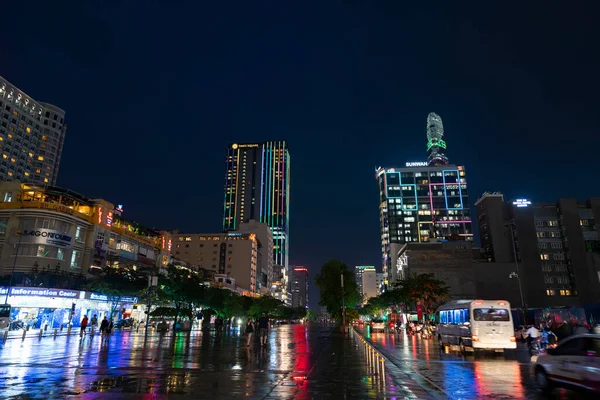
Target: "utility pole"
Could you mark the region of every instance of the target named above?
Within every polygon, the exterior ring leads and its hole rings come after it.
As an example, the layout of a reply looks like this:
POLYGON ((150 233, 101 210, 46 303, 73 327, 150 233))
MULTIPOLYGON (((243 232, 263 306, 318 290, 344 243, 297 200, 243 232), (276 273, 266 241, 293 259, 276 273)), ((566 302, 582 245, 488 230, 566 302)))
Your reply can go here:
POLYGON ((509 274, 509 279, 514 277, 517 279, 520 296, 521 304, 521 308, 523 315, 525 325, 527 324, 526 307, 524 300, 523 292, 522 288, 520 271, 519 270, 519 266, 514 235, 513 228, 515 225, 513 219, 506 225, 510 228, 511 239, 516 267, 516 272, 509 274))
POLYGON ((346 327, 345 309, 344 288, 344 275, 342 270, 341 277, 341 282, 342 302, 342 330, 345 335, 346 327))
POLYGON ((13 262, 12 269, 5 299, 5 304, 8 304, 8 299, 11 287, 12 287, 13 279, 15 271, 18 254, 20 247, 21 243, 22 233, 20 230, 16 229, 13 231, 13 235, 18 235, 19 238, 18 241, 15 252, 15 257, 13 262))
POLYGON ((146 341, 148 332, 148 328, 150 316, 152 296, 153 296, 155 288, 157 287, 158 280, 158 276, 153 275, 149 275, 148 278, 148 286, 147 311, 145 329, 145 337, 144 341, 146 341))

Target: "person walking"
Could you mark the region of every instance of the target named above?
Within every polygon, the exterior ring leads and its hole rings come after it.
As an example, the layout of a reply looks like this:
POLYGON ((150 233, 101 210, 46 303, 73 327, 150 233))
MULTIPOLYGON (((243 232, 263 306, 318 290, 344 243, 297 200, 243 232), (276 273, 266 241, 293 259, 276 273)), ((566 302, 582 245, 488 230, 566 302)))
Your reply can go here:
POLYGON ((94 314, 91 320, 91 333, 93 336, 94 332, 94 331, 97 327, 98 323, 98 319, 96 314, 94 314))
POLYGON ((105 315, 102 321, 101 320, 100 331, 102 335, 105 335, 107 329, 109 325, 109 323, 105 315))
POLYGON ((261 317, 260 317, 258 321, 259 329, 259 334, 260 346, 262 347, 266 345, 267 344, 269 325, 269 319, 266 314, 267 313, 263 313, 261 317))
POLYGON ((85 314, 81 322, 80 335, 81 336, 83 336, 85 334, 88 323, 88 318, 85 314))
POLYGON ((247 342, 246 347, 249 347, 252 342, 253 332, 254 334, 254 328, 253 323, 251 319, 248 319, 245 330, 245 332, 247 336, 247 342))

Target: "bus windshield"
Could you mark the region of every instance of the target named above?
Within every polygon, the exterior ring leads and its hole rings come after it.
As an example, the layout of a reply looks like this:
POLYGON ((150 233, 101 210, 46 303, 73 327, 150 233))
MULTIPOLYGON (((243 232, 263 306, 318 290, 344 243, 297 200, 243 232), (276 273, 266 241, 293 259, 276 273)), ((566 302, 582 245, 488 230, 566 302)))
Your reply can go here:
POLYGON ((11 306, 9 305, 3 304, 5 305, 0 305, 0 318, 5 318, 10 316, 10 314, 11 306))
POLYGON ((510 315, 507 309, 483 308, 478 308, 473 310, 474 321, 510 321, 510 315))

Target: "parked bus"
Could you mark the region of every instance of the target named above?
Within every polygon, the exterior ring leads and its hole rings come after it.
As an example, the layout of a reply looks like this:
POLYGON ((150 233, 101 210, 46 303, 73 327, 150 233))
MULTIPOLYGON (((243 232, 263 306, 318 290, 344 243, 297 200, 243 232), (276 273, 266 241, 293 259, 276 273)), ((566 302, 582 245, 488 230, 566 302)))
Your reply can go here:
POLYGON ((0 304, 0 331, 4 331, 9 329, 10 325, 10 316, 11 306, 7 304, 0 304))
POLYGON ((504 300, 456 300, 439 307, 436 313, 436 320, 438 324, 437 337, 441 347, 448 345, 456 345, 460 347, 461 352, 481 350, 489 350, 502 351, 506 349, 517 349, 516 340, 514 334, 514 329, 509 302, 504 300))

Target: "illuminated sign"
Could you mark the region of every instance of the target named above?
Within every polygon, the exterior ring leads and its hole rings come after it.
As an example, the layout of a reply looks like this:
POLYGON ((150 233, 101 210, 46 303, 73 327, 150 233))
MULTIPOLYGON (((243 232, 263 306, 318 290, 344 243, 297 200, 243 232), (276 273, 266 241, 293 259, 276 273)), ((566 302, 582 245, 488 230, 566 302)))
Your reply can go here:
POLYGON ((123 296, 113 296, 109 297, 108 295, 99 294, 95 293, 87 293, 85 297, 91 300, 104 301, 110 301, 124 303, 137 303, 138 299, 137 297, 123 296))
POLYGON ((428 166, 428 163, 426 162, 406 162, 406 167, 424 167, 428 166))
POLYGON ((117 211, 121 213, 123 213, 123 205, 119 204, 116 208, 116 212, 117 211))
POLYGON ((532 204, 531 201, 530 201, 526 199, 518 199, 514 201, 513 200, 512 204, 518 207, 527 207, 532 204))
POLYGON ((294 271, 303 272, 307 272, 307 268, 301 267, 296 267, 295 266, 294 271))
POLYGON ((163 235, 162 240, 162 249, 165 249, 165 238, 163 235))
MULTIPOLYGON (((75 290, 61 289, 53 289, 33 288, 11 287, 9 296, 28 296, 43 297, 76 298, 80 298, 80 291, 75 290)), ((4 288, 0 288, 0 295, 6 295, 9 289, 2 287, 4 288)))
POLYGON ((167 250, 170 251, 171 251, 172 247, 172 241, 170 238, 168 241, 168 245, 167 250))
POLYGON ((239 144, 238 147, 241 148, 255 148, 259 147, 259 144, 239 144))
MULTIPOLYGON (((66 248, 70 248, 72 244, 72 237, 65 233, 48 229, 40 228, 33 230, 23 230, 20 234, 19 242, 24 243, 45 245, 51 245, 66 248)), ((15 233, 19 236, 19 231, 15 233)), ((14 239, 10 241, 17 240, 14 239)))
POLYGON ((102 218, 103 216, 102 207, 98 207, 98 224, 102 224, 102 218))
POLYGON ((440 139, 433 138, 429 140, 427 144, 427 151, 428 151, 434 146, 440 147, 444 149, 448 148, 447 147, 445 141, 444 141, 441 139, 440 139))
POLYGON ((106 225, 107 227, 111 227, 112 226, 113 216, 113 212, 109 211, 108 213, 107 211, 106 225))
POLYGON ((43 202, 41 203, 40 204, 40 208, 48 209, 51 210, 72 215, 74 214, 74 210, 70 208, 63 205, 62 205, 43 202))

